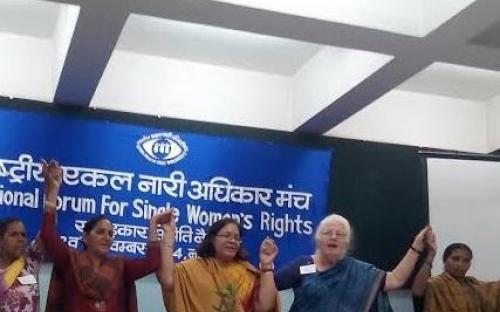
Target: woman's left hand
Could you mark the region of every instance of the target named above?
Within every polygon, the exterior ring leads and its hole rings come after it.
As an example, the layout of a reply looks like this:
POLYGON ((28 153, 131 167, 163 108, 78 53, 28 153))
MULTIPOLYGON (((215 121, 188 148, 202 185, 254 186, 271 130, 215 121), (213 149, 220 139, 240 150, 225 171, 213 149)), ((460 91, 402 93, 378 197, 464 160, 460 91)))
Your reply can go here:
POLYGON ((269 265, 273 265, 272 264, 278 253, 278 248, 276 244, 273 239, 272 239, 268 237, 261 243, 260 250, 260 254, 259 256, 261 265, 265 266, 269 265))

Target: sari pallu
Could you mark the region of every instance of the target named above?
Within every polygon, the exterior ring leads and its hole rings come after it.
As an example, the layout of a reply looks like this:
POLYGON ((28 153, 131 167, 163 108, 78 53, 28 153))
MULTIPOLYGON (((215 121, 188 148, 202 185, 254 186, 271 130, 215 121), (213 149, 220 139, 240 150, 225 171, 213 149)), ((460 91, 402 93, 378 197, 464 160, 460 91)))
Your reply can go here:
MULTIPOLYGON (((220 265, 212 258, 199 258, 197 259, 192 259, 176 264, 174 271, 174 286, 172 291, 162 290, 165 307, 169 312, 213 312, 220 311, 253 312, 259 289, 259 271, 249 263, 245 261, 235 261, 228 267, 224 267, 220 265), (234 302, 234 307, 223 306, 221 301, 234 302), (230 293, 235 289, 236 295, 231 297, 230 293)), ((279 304, 276 302, 274 311, 279 311, 279 304)))
POLYGON ((130 259, 119 257, 106 257, 98 267, 92 265, 87 252, 80 252, 66 245, 57 232, 55 225, 55 214, 46 212, 43 217, 41 235, 47 254, 51 256, 54 266, 53 279, 49 290, 47 311, 68 312, 136 312, 137 308, 134 281, 157 270, 160 263, 160 251, 158 243, 149 243, 146 257, 139 259, 130 259))
POLYGON ((35 245, 27 250, 26 257, 22 257, 16 260, 5 269, 0 271, 0 312, 9 312, 13 311, 24 312, 38 312, 40 296, 39 291, 38 278, 41 262, 41 255, 35 245), (27 283, 25 282, 21 283, 19 278, 30 278, 31 281, 27 283))
POLYGON ((0 273, 0 299, 6 293, 8 289, 12 287, 12 286, 16 280, 20 275, 26 264, 26 260, 24 257, 20 257, 12 263, 4 270, 0 273))
POLYGON ((301 285, 294 289, 295 300, 289 312, 329 312, 333 311, 338 312, 388 312, 392 311, 388 299, 387 294, 381 289, 386 275, 384 271, 378 269, 372 265, 355 259, 350 257, 347 257, 332 268, 323 272, 319 272, 305 276, 301 285))
POLYGON ((463 281, 459 281, 452 277, 445 272, 440 275, 430 279, 427 287, 424 304, 424 312, 500 312, 500 282, 482 282, 472 277, 465 277, 463 281))

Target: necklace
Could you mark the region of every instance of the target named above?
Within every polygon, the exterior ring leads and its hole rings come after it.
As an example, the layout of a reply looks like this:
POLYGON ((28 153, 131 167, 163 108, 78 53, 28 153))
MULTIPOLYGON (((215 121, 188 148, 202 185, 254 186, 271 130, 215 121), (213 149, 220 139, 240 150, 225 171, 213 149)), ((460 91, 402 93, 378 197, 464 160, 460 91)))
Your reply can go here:
POLYGON ((98 311, 105 312, 106 310, 106 302, 104 301, 96 301, 94 304, 95 309, 98 311))

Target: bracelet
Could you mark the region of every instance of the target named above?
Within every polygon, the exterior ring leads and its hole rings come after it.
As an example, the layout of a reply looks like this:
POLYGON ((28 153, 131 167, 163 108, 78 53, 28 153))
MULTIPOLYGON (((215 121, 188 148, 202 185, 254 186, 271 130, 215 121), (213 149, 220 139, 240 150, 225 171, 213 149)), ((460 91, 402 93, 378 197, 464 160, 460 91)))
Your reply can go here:
POLYGON ((409 248, 416 253, 419 254, 419 255, 423 253, 423 251, 419 250, 412 246, 409 248))
POLYGON ((44 206, 47 208, 56 209, 56 203, 46 200, 45 201, 44 206))
POLYGON ((267 272, 274 271, 274 263, 271 263, 269 267, 269 265, 264 265, 263 267, 262 263, 259 263, 259 268, 262 273, 267 272))
POLYGON ((261 274, 262 273, 269 272, 274 272, 274 268, 267 268, 265 269, 260 269, 261 274))

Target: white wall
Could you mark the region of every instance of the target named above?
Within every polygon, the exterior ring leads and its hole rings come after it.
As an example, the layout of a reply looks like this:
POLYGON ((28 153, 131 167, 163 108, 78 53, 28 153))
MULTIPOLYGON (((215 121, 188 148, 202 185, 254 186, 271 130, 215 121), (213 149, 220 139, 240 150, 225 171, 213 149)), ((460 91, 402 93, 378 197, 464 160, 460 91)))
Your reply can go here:
POLYGON ((438 245, 438 254, 434 262, 433 274, 438 274, 442 272, 443 268, 441 257, 445 247, 451 243, 460 242, 468 244, 473 251, 474 257, 469 274, 483 280, 500 280, 500 248, 498 248, 498 238, 500 234, 500 162, 428 158, 428 182, 429 212, 430 222, 435 232, 438 245))
POLYGON ((487 131, 488 151, 492 152, 500 148, 500 96, 498 96, 491 100, 487 105, 487 131))
POLYGON ((50 39, 40 39, 6 33, 0 33, 0 95, 50 102, 53 98, 53 88, 51 72, 52 68, 52 45, 50 39))
POLYGON ((224 67, 144 55, 115 50, 90 105, 100 108, 195 120, 201 120, 238 125, 281 130, 291 130, 289 111, 289 77, 224 67))
POLYGON ((453 98, 396 90, 387 94, 329 131, 327 135, 340 137, 409 145, 483 153, 488 152, 486 137, 486 107, 484 103, 453 98))

